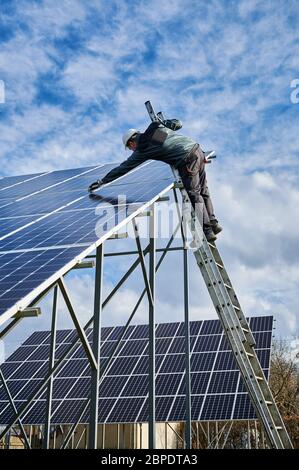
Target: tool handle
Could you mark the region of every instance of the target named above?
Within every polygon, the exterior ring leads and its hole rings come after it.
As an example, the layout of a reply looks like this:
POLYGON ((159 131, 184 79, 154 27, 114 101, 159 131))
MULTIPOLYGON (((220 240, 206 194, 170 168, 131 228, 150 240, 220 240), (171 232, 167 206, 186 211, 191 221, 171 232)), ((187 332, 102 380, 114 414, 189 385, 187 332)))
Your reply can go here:
MULTIPOLYGON (((149 115, 152 122, 159 122, 163 125, 164 125, 163 120, 156 114, 150 101, 146 101, 145 104, 147 110, 149 115)), ((159 112, 158 114, 160 114, 159 112)))

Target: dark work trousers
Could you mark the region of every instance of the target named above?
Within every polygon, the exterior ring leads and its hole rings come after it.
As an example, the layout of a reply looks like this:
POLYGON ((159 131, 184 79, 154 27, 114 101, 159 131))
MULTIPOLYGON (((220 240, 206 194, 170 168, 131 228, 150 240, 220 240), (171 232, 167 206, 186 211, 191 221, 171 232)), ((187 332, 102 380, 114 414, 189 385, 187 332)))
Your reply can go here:
POLYGON ((211 230, 211 222, 216 221, 213 206, 207 185, 207 181, 205 169, 205 158, 203 153, 199 146, 190 154, 187 162, 181 166, 178 170, 185 188, 188 194, 193 207, 202 226, 205 232, 211 230))

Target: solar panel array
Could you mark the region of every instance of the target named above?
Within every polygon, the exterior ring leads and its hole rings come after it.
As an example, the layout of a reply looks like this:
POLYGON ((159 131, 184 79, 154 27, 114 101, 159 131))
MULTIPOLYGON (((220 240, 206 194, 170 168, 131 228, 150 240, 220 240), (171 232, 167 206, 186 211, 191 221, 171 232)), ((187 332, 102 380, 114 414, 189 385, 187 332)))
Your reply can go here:
MULTIPOLYGON (((192 420, 199 421, 255 419, 255 414, 229 345, 218 320, 190 321, 191 347, 191 388, 192 420)), ((118 353, 100 385, 99 416, 99 423, 115 423, 146 422, 148 418, 148 325, 137 325, 129 327, 118 353)), ((165 323, 156 325, 156 420, 163 422, 185 421, 186 417, 185 390, 184 323, 165 323)), ((17 409, 21 408, 30 394, 41 382, 48 370, 50 331, 34 332, 10 357, 1 367, 3 373, 17 409)), ((78 346, 54 379, 52 424, 70 424, 74 422, 82 405, 90 393, 90 368, 82 346, 78 346)), ((273 316, 250 318, 250 326, 257 343, 256 352, 266 377, 268 379, 272 336, 273 316)), ((107 327, 102 329, 101 364, 103 368, 124 327, 107 327)), ((36 402, 22 421, 28 424, 43 424, 45 417, 45 392, 36 402)), ((56 360, 60 357, 76 336, 75 330, 59 330, 57 335, 56 360)), ((0 389, 0 424, 7 424, 13 416, 3 385, 0 389)), ((89 422, 89 412, 82 417, 82 422, 89 422)), ((92 331, 88 329, 88 339, 92 341, 92 331)))
POLYGON ((173 184, 173 177, 170 167, 160 162, 149 161, 103 188, 95 195, 89 195, 86 190, 90 183, 103 176, 115 165, 109 164, 92 167, 4 178, 0 179, 0 324, 16 313, 19 308, 24 308, 44 289, 75 264, 78 259, 83 257, 95 248, 94 243, 98 243, 102 236, 107 234, 109 230, 118 225, 141 206, 146 206, 173 184), (120 202, 117 195, 123 195, 120 202))

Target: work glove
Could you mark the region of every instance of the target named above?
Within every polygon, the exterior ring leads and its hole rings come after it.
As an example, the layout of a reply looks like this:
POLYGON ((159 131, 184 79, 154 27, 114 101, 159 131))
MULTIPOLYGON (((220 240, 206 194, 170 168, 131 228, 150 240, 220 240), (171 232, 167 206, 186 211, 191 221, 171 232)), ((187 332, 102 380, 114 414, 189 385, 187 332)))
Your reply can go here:
POLYGON ((182 128, 182 122, 180 120, 176 119, 168 119, 163 121, 164 126, 174 131, 176 131, 182 128))
POLYGON ((100 179, 96 181, 91 184, 88 188, 88 192, 91 192, 97 189, 102 185, 103 185, 103 183, 101 179, 100 179))

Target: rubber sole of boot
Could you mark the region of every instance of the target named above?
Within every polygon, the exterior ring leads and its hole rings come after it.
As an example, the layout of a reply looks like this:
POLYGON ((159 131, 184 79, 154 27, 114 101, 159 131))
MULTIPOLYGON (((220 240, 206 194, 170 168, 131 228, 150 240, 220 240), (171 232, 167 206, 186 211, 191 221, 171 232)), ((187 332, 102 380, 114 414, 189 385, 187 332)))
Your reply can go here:
POLYGON ((215 242, 213 241, 217 240, 217 236, 213 233, 209 233, 211 234, 205 234, 206 238, 208 242, 215 242))
POLYGON ((212 225, 212 229, 215 235, 221 232, 223 229, 218 223, 217 225, 213 227, 212 225))

